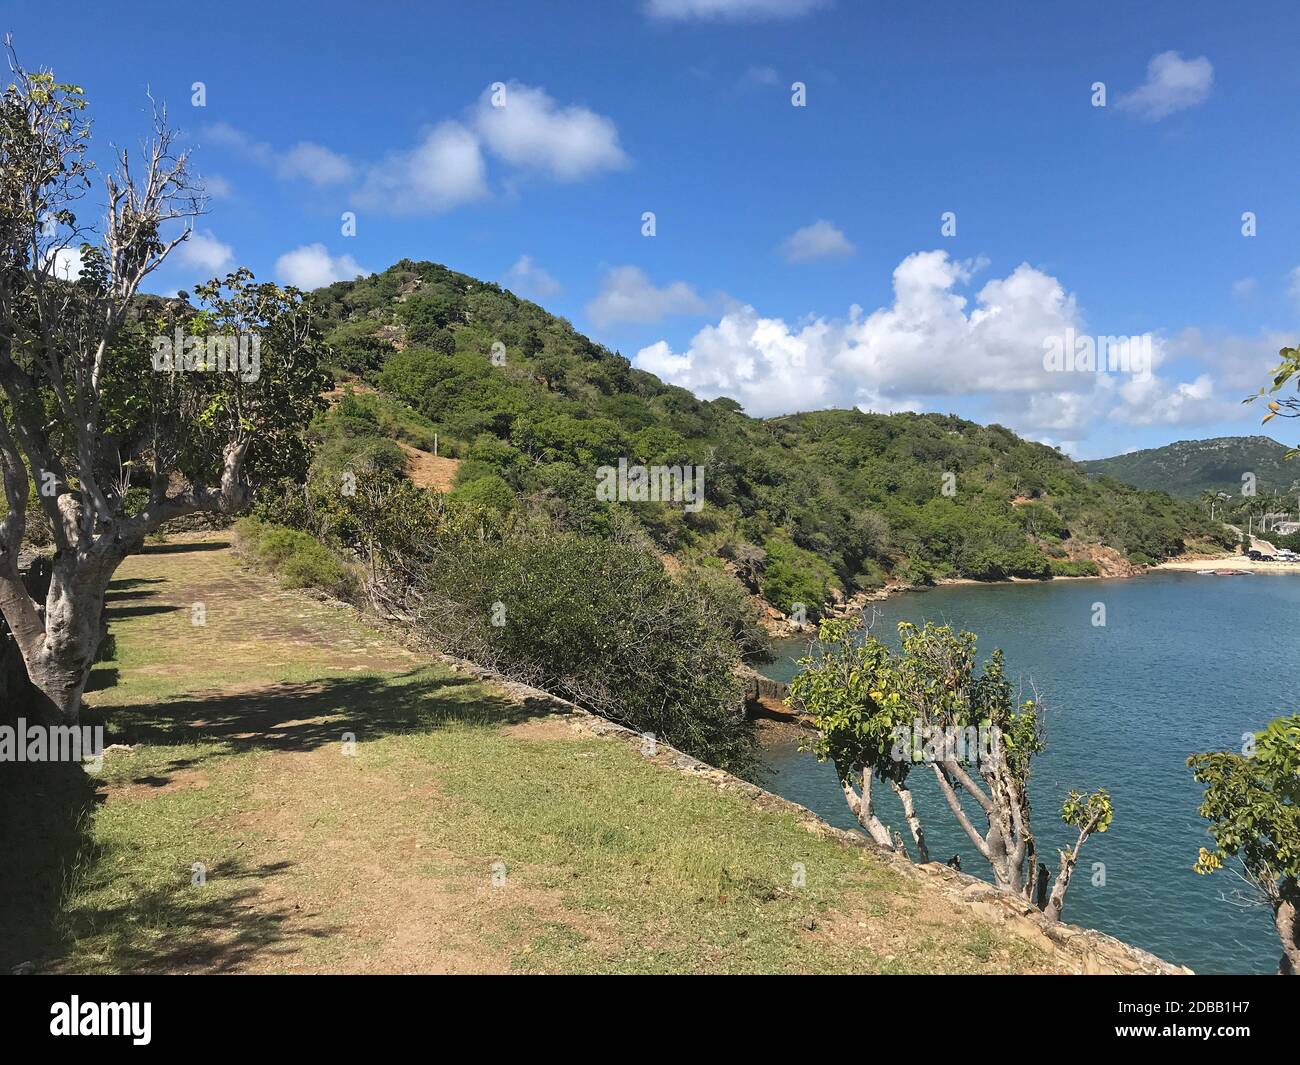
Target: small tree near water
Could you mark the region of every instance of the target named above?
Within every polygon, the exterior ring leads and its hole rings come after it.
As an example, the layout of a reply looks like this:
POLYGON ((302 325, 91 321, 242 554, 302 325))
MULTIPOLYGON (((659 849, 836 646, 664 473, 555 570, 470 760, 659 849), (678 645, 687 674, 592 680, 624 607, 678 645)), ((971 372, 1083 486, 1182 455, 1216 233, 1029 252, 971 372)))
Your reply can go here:
POLYGON ((918 860, 930 861, 924 825, 908 780, 914 771, 931 772, 950 814, 991 867, 996 887, 1030 900, 1051 919, 1058 921, 1081 848, 1092 833, 1107 831, 1114 812, 1104 789, 1086 795, 1072 790, 1062 808, 1063 821, 1078 831, 1073 848, 1059 852, 1058 872, 1049 892, 1049 870, 1039 862, 1031 825, 1028 781, 1032 757, 1044 748, 1037 704, 1031 700, 1016 704, 998 650, 975 672, 975 635, 944 626, 900 624, 901 651, 896 653, 863 631, 861 619, 822 622, 814 654, 801 661, 802 671, 791 684, 792 698, 812 719, 819 732, 813 749, 820 759, 834 762, 849 808, 875 843, 907 854, 901 837, 882 822, 873 802, 873 784, 885 784, 898 795, 918 860), (965 793, 979 809, 969 813, 961 799, 965 793))
POLYGON ((1188 761, 1197 782, 1207 786, 1199 813, 1210 822, 1209 830, 1215 845, 1213 849, 1202 848, 1193 869, 1200 874, 1212 874, 1233 857, 1239 858, 1246 881, 1259 893, 1259 899, 1271 909, 1283 949, 1279 972, 1300 976, 1300 714, 1273 721, 1264 731, 1253 735, 1242 754, 1229 751, 1194 754, 1188 761))

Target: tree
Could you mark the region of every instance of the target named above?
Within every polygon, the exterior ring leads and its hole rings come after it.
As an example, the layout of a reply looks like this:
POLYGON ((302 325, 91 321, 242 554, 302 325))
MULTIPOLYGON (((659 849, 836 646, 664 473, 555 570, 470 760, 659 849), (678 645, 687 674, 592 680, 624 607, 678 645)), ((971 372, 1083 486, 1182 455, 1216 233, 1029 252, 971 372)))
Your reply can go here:
POLYGON ((895 653, 869 634, 863 637, 861 620, 823 620, 818 637, 819 653, 801 660, 801 671, 791 684, 791 696, 812 718, 819 732, 813 748, 820 759, 833 761, 851 811, 876 843, 907 854, 901 838, 879 820, 872 798, 873 780, 888 784, 898 796, 920 862, 929 861, 924 829, 908 779, 913 770, 929 767, 951 813, 979 853, 989 862, 997 888, 1031 900, 1050 920, 1058 920, 1082 846, 1093 832, 1106 832, 1114 814, 1104 789, 1085 796, 1073 790, 1063 804, 1062 819, 1078 832, 1073 849, 1060 852, 1057 877, 1049 897, 1047 868, 1037 862, 1027 785, 1032 757, 1043 749, 1037 704, 1031 700, 1015 705, 998 650, 994 652, 977 676, 974 668, 976 636, 944 626, 900 624, 901 652, 895 653), (978 805, 987 825, 982 831, 973 821, 959 798, 964 792, 978 805))
POLYGON ((319 406, 328 380, 318 367, 323 349, 300 292, 254 283, 245 269, 197 288, 200 305, 140 297, 141 284, 188 235, 204 199, 162 110, 155 108, 153 133, 139 164, 121 150, 104 182, 108 209, 98 232, 80 222, 73 208, 92 185, 83 89, 22 68, 9 46, 14 81, 0 96, 0 457, 8 511, 0 525, 0 607, 40 697, 35 716, 64 723, 76 721, 88 673, 100 644, 105 591, 119 563, 167 520, 199 512, 234 513, 244 505, 251 478, 288 475, 306 467, 301 428, 319 406), (34 484, 55 548, 48 594, 42 603, 32 600, 18 574, 18 555, 25 536, 29 482, 34 484))
POLYGON ((1202 847, 1193 870, 1204 875, 1215 872, 1231 857, 1239 858, 1245 877, 1271 909, 1283 951, 1279 973, 1300 976, 1300 714, 1277 719, 1247 741, 1242 753, 1227 751, 1194 754, 1187 760, 1197 782, 1207 786, 1198 813, 1210 822, 1209 831, 1215 843, 1213 851, 1202 847))
MULTIPOLYGON (((1300 417, 1300 397, 1289 397, 1281 400, 1266 398, 1276 395, 1300 375, 1300 346, 1283 348, 1279 353, 1281 361, 1274 370, 1272 383, 1261 388, 1258 393, 1247 398, 1242 402, 1249 403, 1259 399, 1267 399, 1266 405, 1268 412, 1261 421, 1265 424, 1277 416, 1288 417, 1300 417)), ((1300 448, 1291 450, 1287 457, 1291 457, 1300 452, 1300 448)))

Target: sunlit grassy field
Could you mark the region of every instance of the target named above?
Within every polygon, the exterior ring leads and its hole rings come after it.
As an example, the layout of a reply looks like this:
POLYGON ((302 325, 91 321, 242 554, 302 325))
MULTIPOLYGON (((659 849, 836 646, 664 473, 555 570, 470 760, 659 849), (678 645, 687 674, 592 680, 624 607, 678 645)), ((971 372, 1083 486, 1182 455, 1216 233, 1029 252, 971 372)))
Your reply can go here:
POLYGON ((758 809, 751 801, 642 758, 635 747, 597 736, 443 665, 433 665, 335 605, 314 601, 243 567, 220 538, 176 538, 126 562, 110 595, 111 657, 96 668, 85 721, 105 724, 111 750, 94 778, 76 767, 8 766, 0 770, 4 857, 0 873, 0 963, 64 972, 973 972, 1047 969, 1032 948, 899 876, 862 851, 810 833, 787 811, 758 809))

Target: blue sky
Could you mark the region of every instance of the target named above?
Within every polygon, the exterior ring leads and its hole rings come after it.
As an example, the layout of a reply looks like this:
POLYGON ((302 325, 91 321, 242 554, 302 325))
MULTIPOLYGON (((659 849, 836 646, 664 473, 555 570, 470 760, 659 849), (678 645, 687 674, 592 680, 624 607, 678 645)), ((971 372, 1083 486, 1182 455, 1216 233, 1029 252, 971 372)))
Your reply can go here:
POLYGON ((173 291, 239 262, 268 278, 309 286, 410 258, 429 259, 518 290, 648 369, 706 395, 733 394, 755 415, 830 406, 955 411, 1091 457, 1193 437, 1259 432, 1259 411, 1239 406, 1300 332, 1300 70, 1293 55, 1300 17, 1291 3, 862 3, 838 0, 609 0, 603 3, 156 3, 135 1, 130 16, 90 3, 55 34, 36 5, 5 5, 21 59, 87 87, 99 145, 136 142, 145 129, 145 88, 167 102, 214 194, 193 241, 153 279, 156 291, 173 291), (1042 362, 1050 336, 1151 335, 1152 374, 1048 372, 1042 362), (342 212, 356 212, 356 236, 341 234, 342 212), (943 213, 956 213, 956 236, 941 233, 943 213), (1242 213, 1254 212, 1256 236, 1242 235, 1242 213), (1094 82, 1105 83, 1106 107, 1093 107, 1094 82), (792 106, 794 82, 806 86, 806 106, 792 106), (194 82, 204 83, 205 106, 191 106, 194 82), (645 211, 655 212, 655 236, 642 235, 645 211))

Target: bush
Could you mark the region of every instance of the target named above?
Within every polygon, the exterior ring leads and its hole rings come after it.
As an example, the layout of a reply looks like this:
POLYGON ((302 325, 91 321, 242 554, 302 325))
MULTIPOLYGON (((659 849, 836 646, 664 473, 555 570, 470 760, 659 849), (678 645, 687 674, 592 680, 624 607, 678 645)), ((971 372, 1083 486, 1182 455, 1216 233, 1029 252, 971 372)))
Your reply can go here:
POLYGON ((639 732, 649 732, 696 757, 735 772, 748 772, 754 765, 753 728, 744 715, 742 686, 732 671, 740 656, 736 638, 718 618, 719 599, 699 580, 671 578, 653 553, 623 540, 552 533, 500 540, 449 539, 439 544, 417 583, 423 601, 416 627, 439 646, 565 698, 639 732))
POLYGON ((821 616, 821 608, 829 598, 829 591, 835 576, 832 568, 815 554, 797 546, 782 534, 767 540, 764 545, 768 557, 762 582, 763 595, 772 604, 787 614, 791 612, 795 603, 803 603, 808 619, 815 620, 821 616))
POLYGON ((242 553, 254 563, 272 571, 286 588, 312 588, 323 591, 339 599, 354 601, 357 597, 359 584, 354 573, 324 545, 309 534, 249 517, 240 520, 235 527, 236 542, 242 553))
POLYGON ((458 502, 491 508, 505 514, 515 508, 515 496, 508 484, 497 474, 488 474, 453 488, 451 497, 458 502))

